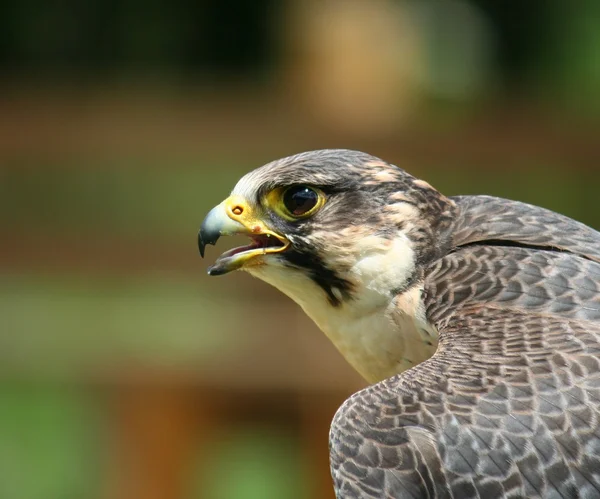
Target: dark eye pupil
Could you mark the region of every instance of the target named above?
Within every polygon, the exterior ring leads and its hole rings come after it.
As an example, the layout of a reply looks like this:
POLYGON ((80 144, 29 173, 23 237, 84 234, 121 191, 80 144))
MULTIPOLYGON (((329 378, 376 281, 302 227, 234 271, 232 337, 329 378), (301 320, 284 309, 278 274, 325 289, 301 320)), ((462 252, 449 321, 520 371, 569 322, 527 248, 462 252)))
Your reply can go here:
POLYGON ((292 187, 285 192, 283 201, 286 207, 289 211, 291 213, 298 216, 306 213, 316 206, 318 199, 317 193, 313 190, 307 187, 302 186, 300 187, 292 187))

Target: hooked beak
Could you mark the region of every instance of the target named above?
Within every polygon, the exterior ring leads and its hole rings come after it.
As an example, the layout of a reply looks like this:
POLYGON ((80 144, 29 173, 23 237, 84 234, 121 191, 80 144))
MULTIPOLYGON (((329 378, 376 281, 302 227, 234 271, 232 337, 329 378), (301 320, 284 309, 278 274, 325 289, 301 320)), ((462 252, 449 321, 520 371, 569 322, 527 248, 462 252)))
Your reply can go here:
POLYGON ((286 238, 268 229, 263 222, 254 216, 248 203, 242 198, 238 196, 231 196, 211 210, 202 223, 198 235, 198 244, 200 255, 204 257, 205 248, 207 244, 214 245, 221 236, 242 234, 250 237, 251 241, 249 245, 234 248, 222 254, 208 270, 208 275, 221 275, 238 269, 257 256, 284 251, 291 244, 286 238))

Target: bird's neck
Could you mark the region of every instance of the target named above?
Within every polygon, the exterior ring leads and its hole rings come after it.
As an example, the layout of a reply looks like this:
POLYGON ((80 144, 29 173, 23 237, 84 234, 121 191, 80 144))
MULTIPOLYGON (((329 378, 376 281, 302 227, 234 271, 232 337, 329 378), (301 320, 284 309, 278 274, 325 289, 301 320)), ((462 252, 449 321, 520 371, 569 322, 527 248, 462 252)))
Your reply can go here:
POLYGON ((427 322, 422 297, 422 283, 414 282, 415 264, 414 255, 407 240, 400 238, 391 243, 385 251, 365 252, 345 275, 353 284, 352 298, 333 307, 323 291, 304 273, 281 269, 269 265, 252 269, 251 273, 271 284, 297 302, 309 316, 334 344, 350 364, 368 381, 373 383, 404 371, 432 356, 437 347, 437 331, 427 322))
POLYGON ((385 305, 357 314, 350 304, 325 314, 315 313, 315 309, 303 308, 334 344, 346 359, 367 381, 374 383, 400 373, 431 357, 437 348, 438 338, 437 331, 426 321, 420 286, 415 286, 391 298, 385 305))

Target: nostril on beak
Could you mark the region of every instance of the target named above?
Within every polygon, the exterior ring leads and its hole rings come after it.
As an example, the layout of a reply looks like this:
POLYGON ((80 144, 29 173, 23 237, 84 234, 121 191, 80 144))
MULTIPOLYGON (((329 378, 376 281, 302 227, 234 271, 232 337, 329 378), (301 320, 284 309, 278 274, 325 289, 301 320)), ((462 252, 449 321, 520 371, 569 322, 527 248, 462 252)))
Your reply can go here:
POLYGON ((233 207, 232 209, 232 213, 239 216, 240 215, 242 214, 244 210, 242 206, 236 205, 238 206, 233 207))

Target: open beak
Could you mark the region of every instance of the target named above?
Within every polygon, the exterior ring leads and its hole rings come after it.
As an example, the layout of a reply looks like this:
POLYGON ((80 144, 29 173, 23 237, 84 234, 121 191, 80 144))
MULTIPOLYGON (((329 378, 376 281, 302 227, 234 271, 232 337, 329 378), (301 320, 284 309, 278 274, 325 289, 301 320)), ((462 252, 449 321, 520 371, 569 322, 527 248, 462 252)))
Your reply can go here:
POLYGON ((214 245, 221 236, 242 234, 250 237, 251 241, 249 245, 234 248, 222 254, 208 270, 208 275, 221 275, 240 268, 250 260, 260 255, 284 251, 291 244, 286 238, 268 229, 261 220, 255 217, 248 203, 242 198, 238 196, 231 196, 211 210, 202 223, 198 236, 198 244, 200 255, 204 257, 205 246, 209 244, 214 245))

